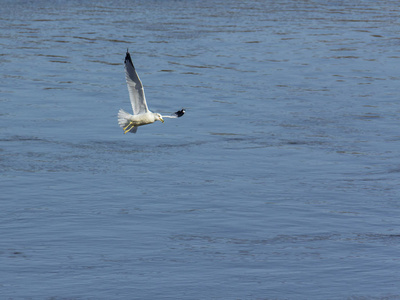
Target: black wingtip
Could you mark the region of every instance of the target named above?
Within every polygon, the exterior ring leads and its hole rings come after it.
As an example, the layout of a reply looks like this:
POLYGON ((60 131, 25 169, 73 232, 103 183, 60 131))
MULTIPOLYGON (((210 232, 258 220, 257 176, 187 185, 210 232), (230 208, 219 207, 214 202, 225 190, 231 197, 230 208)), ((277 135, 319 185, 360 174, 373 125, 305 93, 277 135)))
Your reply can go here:
POLYGON ((185 109, 182 109, 182 110, 175 112, 175 115, 178 117, 182 117, 184 115, 185 111, 185 109))
POLYGON ((129 52, 128 49, 127 50, 124 62, 126 64, 128 61, 133 67, 133 63, 129 52))

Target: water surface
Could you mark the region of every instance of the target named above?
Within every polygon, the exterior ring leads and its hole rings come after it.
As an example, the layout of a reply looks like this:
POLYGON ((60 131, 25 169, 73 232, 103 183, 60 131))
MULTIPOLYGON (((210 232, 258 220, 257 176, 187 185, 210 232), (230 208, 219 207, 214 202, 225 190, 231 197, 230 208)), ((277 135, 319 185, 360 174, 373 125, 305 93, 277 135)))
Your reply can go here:
POLYGON ((201 1, 121 1, 33 1, 3 1, 0 17, 0 64, 2 71, 0 86, 0 165, 1 175, 0 248, 0 294, 2 299, 400 299, 399 224, 399 100, 399 7, 395 1, 201 1), (184 107, 188 112, 182 118, 139 128, 138 133, 125 135, 118 126, 116 116, 119 109, 130 110, 122 60, 128 47, 144 85, 150 110, 168 114, 184 107))

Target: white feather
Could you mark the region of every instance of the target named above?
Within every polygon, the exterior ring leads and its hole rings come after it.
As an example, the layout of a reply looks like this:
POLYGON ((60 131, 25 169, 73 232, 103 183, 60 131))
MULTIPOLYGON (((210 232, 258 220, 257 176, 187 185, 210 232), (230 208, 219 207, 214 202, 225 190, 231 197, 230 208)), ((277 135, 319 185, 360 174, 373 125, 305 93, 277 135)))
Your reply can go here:
POLYGON ((120 127, 122 128, 126 126, 130 121, 130 118, 132 115, 126 112, 122 109, 120 109, 118 115, 118 122, 120 127))

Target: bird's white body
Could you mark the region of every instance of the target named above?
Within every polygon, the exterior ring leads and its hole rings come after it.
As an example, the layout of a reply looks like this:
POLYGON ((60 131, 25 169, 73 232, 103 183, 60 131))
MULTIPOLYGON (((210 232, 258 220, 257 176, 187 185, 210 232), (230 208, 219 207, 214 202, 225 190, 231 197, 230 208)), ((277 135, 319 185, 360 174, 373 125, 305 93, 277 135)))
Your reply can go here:
POLYGON ((119 110, 118 116, 119 126, 124 127, 128 124, 126 123, 131 123, 132 126, 136 127, 153 123, 158 120, 162 121, 159 114, 150 112, 145 113, 137 115, 133 115, 128 113, 121 109, 119 110))

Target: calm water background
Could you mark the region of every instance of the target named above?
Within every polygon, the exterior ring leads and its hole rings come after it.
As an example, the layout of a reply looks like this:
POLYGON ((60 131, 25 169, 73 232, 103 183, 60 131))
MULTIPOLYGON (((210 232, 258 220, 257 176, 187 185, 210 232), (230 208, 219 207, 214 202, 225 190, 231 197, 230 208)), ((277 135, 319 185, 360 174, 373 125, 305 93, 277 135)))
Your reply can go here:
POLYGON ((400 299, 400 205, 399 180, 400 170, 399 95, 400 29, 398 1, 351 0, 347 1, 1 1, 0 16, 0 106, 0 166, 1 170, 0 251, 0 299, 400 299), (120 108, 131 110, 124 77, 123 60, 127 47, 132 53, 134 62, 144 84, 150 109, 164 114, 186 107, 187 113, 183 118, 140 128, 137 134, 124 134, 118 126, 116 115, 120 108))

